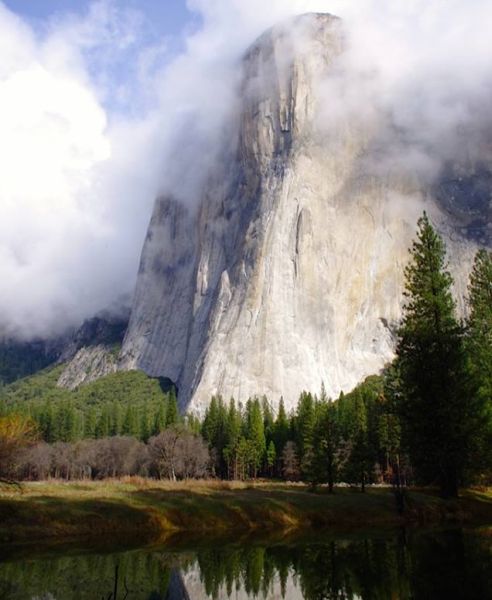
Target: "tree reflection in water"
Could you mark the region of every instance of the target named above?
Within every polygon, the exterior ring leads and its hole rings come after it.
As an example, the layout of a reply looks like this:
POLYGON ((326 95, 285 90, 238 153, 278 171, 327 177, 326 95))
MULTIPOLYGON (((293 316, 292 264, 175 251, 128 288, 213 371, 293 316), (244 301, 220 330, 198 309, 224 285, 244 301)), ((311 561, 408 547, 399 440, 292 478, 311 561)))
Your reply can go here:
POLYGON ((442 532, 401 532, 374 537, 353 536, 309 543, 264 545, 249 544, 217 547, 187 553, 135 551, 117 554, 72 556, 6 561, 0 564, 0 597, 4 599, 122 600, 126 599, 163 600, 247 599, 252 598, 299 600, 331 600, 360 599, 381 600, 412 599, 492 599, 492 558, 490 530, 473 531, 451 530, 442 532))

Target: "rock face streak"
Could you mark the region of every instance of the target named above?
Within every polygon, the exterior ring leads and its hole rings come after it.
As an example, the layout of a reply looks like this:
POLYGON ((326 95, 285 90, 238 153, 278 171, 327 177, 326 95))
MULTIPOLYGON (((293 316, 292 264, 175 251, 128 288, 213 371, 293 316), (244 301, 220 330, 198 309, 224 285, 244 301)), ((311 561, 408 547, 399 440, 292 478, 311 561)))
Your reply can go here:
MULTIPOLYGON (((344 46, 339 20, 328 15, 304 15, 286 27, 277 27, 263 35, 245 55, 236 154, 223 159, 221 167, 212 173, 198 208, 192 210, 168 197, 157 200, 143 251, 133 309, 120 360, 123 368, 139 368, 154 376, 168 377, 178 385, 181 408, 202 412, 214 392, 243 401, 253 394, 267 394, 274 404, 283 395, 287 406, 292 406, 303 389, 318 391, 323 383, 331 396, 352 388, 363 378, 380 370, 394 355, 393 327, 401 315, 403 272, 418 216, 425 208, 449 239, 451 255, 460 257, 456 267, 458 281, 464 282, 474 244, 451 234, 450 215, 410 176, 372 174, 364 161, 376 123, 354 124, 343 118, 327 131, 319 123, 321 99, 316 86, 335 66, 344 46)), ((324 110, 329 109, 329 99, 323 99, 324 110)))

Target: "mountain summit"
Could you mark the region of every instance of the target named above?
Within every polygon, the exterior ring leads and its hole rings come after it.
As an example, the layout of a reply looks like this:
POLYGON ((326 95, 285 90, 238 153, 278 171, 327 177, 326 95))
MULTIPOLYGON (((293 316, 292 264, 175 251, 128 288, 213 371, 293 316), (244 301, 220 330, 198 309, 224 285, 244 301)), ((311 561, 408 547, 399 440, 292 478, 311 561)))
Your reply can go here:
MULTIPOLYGON (((243 401, 254 394, 266 394, 274 404, 282 395, 288 407, 292 407, 302 389, 319 390, 323 383, 330 396, 351 389, 367 375, 375 373, 394 357, 394 326, 401 316, 403 272, 418 216, 426 209, 447 241, 459 295, 464 292, 470 260, 476 246, 465 227, 476 218, 466 207, 453 212, 453 203, 440 201, 446 183, 423 184, 415 174, 375 166, 374 153, 379 124, 377 119, 352 120, 348 114, 334 112, 341 98, 331 97, 322 84, 340 70, 345 41, 341 20, 327 14, 308 14, 269 30, 247 51, 242 63, 243 74, 234 153, 225 152, 209 178, 197 207, 166 196, 157 199, 143 250, 133 307, 120 361, 124 369, 138 368, 153 376, 167 377, 178 385, 181 408, 203 412, 213 393, 243 401)), ((462 183, 477 166, 468 165, 462 183)))

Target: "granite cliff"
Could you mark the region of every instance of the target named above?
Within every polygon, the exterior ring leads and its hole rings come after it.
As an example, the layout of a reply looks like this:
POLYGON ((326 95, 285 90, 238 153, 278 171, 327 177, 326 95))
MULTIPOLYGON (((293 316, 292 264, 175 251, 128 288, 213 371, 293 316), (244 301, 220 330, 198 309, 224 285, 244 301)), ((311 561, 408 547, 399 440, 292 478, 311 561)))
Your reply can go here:
POLYGON ((341 21, 330 15, 311 13, 267 31, 247 52, 242 63, 243 76, 235 130, 232 126, 229 137, 235 140, 235 153, 225 153, 209 177, 198 206, 165 196, 157 199, 144 246, 133 307, 120 358, 120 369, 143 369, 148 375, 167 377, 178 385, 181 408, 202 413, 213 393, 243 401, 254 394, 267 394, 274 404, 282 395, 290 408, 303 388, 318 391, 323 383, 330 396, 352 389, 363 378, 378 371, 394 357, 394 329, 401 315, 403 272, 418 217, 425 208, 447 241, 458 297, 463 297, 470 264, 477 242, 489 243, 490 160, 480 164, 448 165, 441 179, 431 185, 410 171, 374 169, 372 159, 380 125, 377 119, 355 120, 343 117, 329 128, 323 128, 320 115, 329 108, 329 99, 320 95, 319 84, 337 68, 345 43, 341 21))

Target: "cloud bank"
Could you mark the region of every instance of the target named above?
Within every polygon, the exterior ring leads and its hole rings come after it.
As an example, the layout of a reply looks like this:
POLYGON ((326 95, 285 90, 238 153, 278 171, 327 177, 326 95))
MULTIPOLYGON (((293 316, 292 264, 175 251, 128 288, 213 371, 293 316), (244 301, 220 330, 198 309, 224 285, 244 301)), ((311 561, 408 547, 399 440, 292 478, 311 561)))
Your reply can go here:
POLYGON ((35 31, 0 3, 0 162, 2 169, 0 180, 0 332, 24 338, 57 334, 103 308, 120 303, 130 292, 135 270, 137 250, 148 215, 153 189, 148 165, 139 164, 139 150, 148 153, 146 121, 120 120, 117 101, 113 103, 115 113, 111 122, 104 101, 111 92, 119 91, 110 76, 120 54, 131 51, 139 24, 132 14, 115 10, 112 5, 98 3, 85 16, 69 15, 48 23, 42 32, 35 31))
POLYGON ((323 117, 326 127, 344 117, 354 122, 375 119, 380 130, 374 141, 372 166, 378 173, 404 169, 431 183, 449 160, 470 164, 475 163, 490 152, 492 116, 490 101, 492 94, 492 47, 487 41, 487 23, 492 23, 492 4, 479 0, 466 1, 460 0, 424 2, 420 0, 377 3, 363 0, 356 8, 354 2, 347 3, 345 19, 348 26, 348 51, 342 59, 339 72, 324 83, 323 95, 326 106, 323 117), (334 98, 340 98, 340 102, 330 102, 334 98))
POLYGON ((203 181, 228 135, 228 121, 233 118, 240 72, 239 61, 247 46, 265 29, 296 14, 312 11, 330 12, 344 18, 349 46, 340 71, 322 85, 325 105, 320 126, 328 128, 340 118, 360 119, 386 115, 379 143, 386 156, 378 165, 398 164, 433 177, 447 159, 463 155, 476 159, 487 142, 491 90, 492 46, 489 42, 492 5, 486 0, 269 0, 189 0, 188 6, 197 18, 182 35, 183 53, 170 57, 166 40, 154 36, 144 15, 126 8, 124 2, 95 1, 87 13, 59 15, 36 29, 0 4, 0 287, 0 333, 22 338, 55 335, 104 309, 128 305, 133 290, 141 247, 156 194, 169 193, 190 203, 198 197, 203 181))

